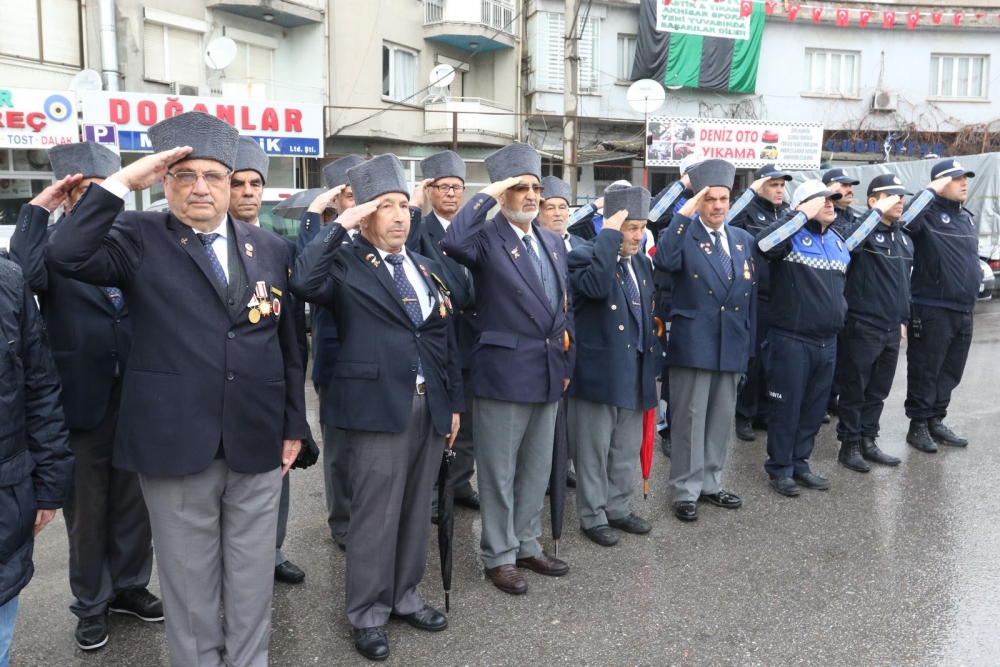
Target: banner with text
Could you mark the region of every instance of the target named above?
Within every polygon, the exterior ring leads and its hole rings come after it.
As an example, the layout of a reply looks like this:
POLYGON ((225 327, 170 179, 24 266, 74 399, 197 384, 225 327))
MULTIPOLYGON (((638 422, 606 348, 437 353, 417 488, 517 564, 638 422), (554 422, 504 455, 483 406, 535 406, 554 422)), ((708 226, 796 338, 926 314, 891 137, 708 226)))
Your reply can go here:
POLYGON ((698 2, 694 0, 674 0, 673 2, 660 4, 658 9, 656 29, 667 32, 747 40, 750 35, 750 16, 741 16, 741 0, 717 0, 713 2, 698 2))
POLYGON ((646 166, 679 166, 681 160, 691 154, 707 159, 718 158, 728 160, 739 168, 755 168, 772 162, 785 169, 816 169, 820 165, 823 142, 823 126, 818 123, 769 122, 703 118, 680 118, 653 116, 648 119, 646 166))
POLYGON ((31 149, 46 150, 52 146, 79 141, 79 131, 75 93, 68 91, 14 88, 4 88, 0 83, 0 148, 31 149))

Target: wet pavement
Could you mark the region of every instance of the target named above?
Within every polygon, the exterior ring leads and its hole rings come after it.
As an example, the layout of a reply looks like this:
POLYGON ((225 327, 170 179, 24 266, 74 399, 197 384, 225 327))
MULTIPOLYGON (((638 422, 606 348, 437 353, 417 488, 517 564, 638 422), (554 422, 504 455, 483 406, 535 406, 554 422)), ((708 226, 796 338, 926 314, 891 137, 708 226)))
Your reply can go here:
MULTIPOLYGON (((484 581, 478 558, 479 515, 462 508, 457 509, 455 568, 449 631, 425 634, 390 620, 391 664, 406 665, 1000 665, 1000 564, 1000 523, 995 503, 1000 469, 997 380, 1000 375, 1000 303, 988 303, 977 313, 975 338, 963 382, 955 394, 948 423, 972 441, 967 450, 945 448, 937 455, 922 454, 905 445, 905 358, 903 354, 883 419, 882 449, 904 459, 900 468, 875 468, 869 475, 848 471, 836 462, 835 424, 823 427, 812 461, 814 471, 832 479, 833 489, 786 500, 769 489, 763 469, 765 434, 752 443, 733 442, 724 485, 746 501, 736 512, 702 505, 698 522, 682 525, 668 512, 667 460, 655 453, 648 501, 642 499, 640 479, 632 510, 652 521, 654 530, 646 536, 624 536, 616 547, 602 548, 586 540, 577 527, 571 490, 560 554, 573 568, 567 577, 551 579, 528 573, 529 594, 511 598, 484 581)), ((292 473, 292 510, 285 553, 308 573, 303 585, 275 584, 271 665, 282 666, 369 664, 354 651, 343 609, 344 558, 327 533, 320 466, 292 473)), ((60 516, 40 535, 35 554, 36 575, 22 595, 11 665, 167 666, 163 627, 120 616, 112 618, 110 644, 89 655, 77 649, 73 637, 76 619, 70 614, 65 526, 60 516)), ((436 545, 433 540, 423 591, 429 604, 444 609, 436 545)), ((311 421, 316 419, 316 396, 308 389, 311 421)))

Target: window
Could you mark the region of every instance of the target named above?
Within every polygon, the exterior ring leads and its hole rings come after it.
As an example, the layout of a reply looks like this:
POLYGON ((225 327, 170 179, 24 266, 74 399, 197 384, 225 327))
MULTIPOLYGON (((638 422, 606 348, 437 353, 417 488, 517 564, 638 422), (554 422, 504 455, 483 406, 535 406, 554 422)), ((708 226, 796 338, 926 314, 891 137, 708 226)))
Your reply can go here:
MULTIPOLYGON (((529 49, 532 61, 532 71, 529 81, 529 87, 534 90, 544 90, 558 92, 563 91, 564 73, 564 19, 562 14, 547 12, 536 12, 529 21, 534 23, 529 26, 529 49)), ((580 16, 581 34, 578 47, 578 54, 580 58, 579 75, 580 93, 597 92, 599 69, 594 59, 599 58, 599 44, 600 22, 598 18, 590 17, 584 25, 584 16, 580 16)))
POLYGON ((265 91, 264 99, 271 99, 272 69, 272 63, 273 49, 257 45, 237 41, 237 53, 232 63, 225 69, 226 75, 226 81, 240 84, 261 85, 265 91))
POLYGON ((143 55, 144 59, 144 77, 150 80, 198 85, 202 83, 204 67, 202 52, 202 33, 190 31, 146 21, 144 25, 143 55))
POLYGON ((382 66, 382 96, 389 99, 400 102, 412 101, 416 93, 416 71, 417 57, 416 53, 398 46, 384 43, 382 50, 383 57, 382 66))
POLYGON ((631 80, 631 75, 635 58, 637 39, 636 35, 631 35, 619 34, 617 38, 617 79, 621 81, 627 81, 631 80))
POLYGON ((988 60, 987 56, 972 55, 931 54, 930 66, 929 97, 972 99, 987 99, 986 85, 988 60))
POLYGON ((82 67, 81 49, 80 0, 38 0, 27 3, 16 0, 0 0, 0 16, 5 17, 0 23, 0 54, 35 61, 72 66, 78 68, 82 67))
POLYGON ((805 70, 806 76, 805 89, 808 93, 857 97, 858 93, 858 85, 860 57, 860 52, 844 51, 816 50, 807 49, 805 56, 805 70))

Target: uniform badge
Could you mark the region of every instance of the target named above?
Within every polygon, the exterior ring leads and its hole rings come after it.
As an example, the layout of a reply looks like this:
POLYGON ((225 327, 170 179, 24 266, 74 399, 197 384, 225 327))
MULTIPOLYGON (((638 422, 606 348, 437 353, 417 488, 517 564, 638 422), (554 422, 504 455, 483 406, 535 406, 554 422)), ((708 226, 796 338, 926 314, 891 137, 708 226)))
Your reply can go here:
POLYGON ((519 248, 515 247, 511 252, 512 256, 516 259, 519 258, 519 248))
POLYGON ((189 240, 185 237, 184 237, 180 239, 181 244, 186 245, 188 241, 189 240))
POLYGON ((751 274, 748 262, 744 260, 743 275, 744 280, 751 280, 751 274))
POLYGON ((743 247, 745 247, 741 244, 738 244, 735 246, 738 251, 743 251, 743 247))
POLYGON ((807 235, 803 235, 802 240, 802 244, 807 247, 809 247, 813 245, 813 241, 812 237, 807 235))
POLYGON ((258 307, 261 315, 264 316, 270 315, 272 311, 272 307, 270 303, 266 301, 262 301, 258 307))
POLYGON ((429 278, 430 277, 428 272, 424 265, 420 264, 419 267, 425 278, 429 278))
POLYGON ((245 247, 245 252, 247 256, 252 258, 253 254, 253 248, 252 244, 248 243, 246 243, 244 247, 245 247))
POLYGON ((248 318, 251 324, 255 324, 259 322, 261 318, 261 312, 256 308, 254 308, 249 311, 248 318))
POLYGON ((282 291, 277 288, 272 286, 270 289, 271 293, 276 295, 277 296, 283 296, 283 295, 282 291))
POLYGON ((379 266, 380 262, 373 253, 370 253, 364 258, 368 261, 376 268, 380 267, 379 266))
POLYGON ((875 236, 875 240, 880 243, 884 242, 884 235, 880 234, 876 234, 875 236))
POLYGON ((942 213, 940 217, 942 222, 947 224, 948 222, 949 224, 951 220, 949 215, 945 213, 942 213))
POLYGON ((280 312, 281 306, 279 298, 276 297, 272 299, 271 314, 272 319, 276 322, 280 319, 280 312))
POLYGON ((555 252, 553 252, 553 255, 554 259, 558 260, 558 254, 555 252))
POLYGON ((255 296, 259 299, 264 301, 267 297, 266 281, 257 281, 255 284, 255 296))
POLYGON ((763 221, 765 221, 766 218, 764 214, 759 212, 758 211, 757 216, 758 220, 763 221))

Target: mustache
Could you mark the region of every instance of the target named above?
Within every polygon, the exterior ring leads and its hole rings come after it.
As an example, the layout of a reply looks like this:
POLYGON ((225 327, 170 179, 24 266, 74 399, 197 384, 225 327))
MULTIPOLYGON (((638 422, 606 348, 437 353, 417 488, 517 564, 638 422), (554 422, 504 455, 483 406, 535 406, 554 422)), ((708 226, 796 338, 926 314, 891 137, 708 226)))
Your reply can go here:
POLYGON ((187 204, 200 203, 208 203, 213 204, 215 203, 214 199, 210 196, 196 196, 190 196, 185 200, 187 204))

